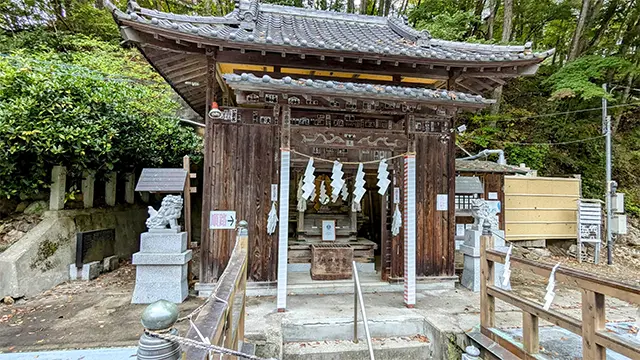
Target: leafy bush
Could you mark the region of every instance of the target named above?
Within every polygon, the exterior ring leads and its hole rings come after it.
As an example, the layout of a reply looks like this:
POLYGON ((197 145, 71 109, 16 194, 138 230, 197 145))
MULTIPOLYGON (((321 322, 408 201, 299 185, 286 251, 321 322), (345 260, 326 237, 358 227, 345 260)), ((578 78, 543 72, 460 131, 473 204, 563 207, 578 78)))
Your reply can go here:
MULTIPOLYGON (((179 166, 182 156, 189 154, 198 162, 201 156, 201 140, 192 129, 180 125, 173 115, 178 106, 165 84, 158 81, 148 67, 127 60, 120 54, 108 56, 108 49, 95 49, 91 54, 83 55, 80 51, 60 55, 52 52, 29 55, 20 52, 0 57, 0 196, 30 195, 43 189, 49 180, 48 172, 53 165, 66 165, 73 173, 92 168, 100 173, 113 170, 122 171, 148 166, 179 166), (128 66, 128 78, 117 74, 124 66, 128 66), (63 58, 74 62, 64 62, 63 58)), ((85 38, 70 38, 72 44, 92 40, 85 38)))

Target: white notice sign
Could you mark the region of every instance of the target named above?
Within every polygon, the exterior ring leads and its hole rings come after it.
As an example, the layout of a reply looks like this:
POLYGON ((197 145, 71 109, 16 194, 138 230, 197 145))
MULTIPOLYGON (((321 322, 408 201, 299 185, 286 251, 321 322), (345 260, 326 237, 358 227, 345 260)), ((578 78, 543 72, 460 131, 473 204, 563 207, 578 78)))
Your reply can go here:
POLYGON ((335 221, 333 220, 323 220, 322 223, 322 240, 325 241, 334 241, 336 240, 335 225, 335 221))
POLYGON ((456 224, 456 235, 457 237, 461 237, 465 236, 465 224, 456 224))
POLYGON ((236 229, 236 211, 211 211, 210 214, 209 229, 236 229))
POLYGON ((488 195, 488 199, 491 200, 498 200, 498 193, 496 192, 489 192, 488 195))
POLYGON ((447 211, 448 209, 448 194, 437 194, 437 199, 436 210, 439 211, 447 211))

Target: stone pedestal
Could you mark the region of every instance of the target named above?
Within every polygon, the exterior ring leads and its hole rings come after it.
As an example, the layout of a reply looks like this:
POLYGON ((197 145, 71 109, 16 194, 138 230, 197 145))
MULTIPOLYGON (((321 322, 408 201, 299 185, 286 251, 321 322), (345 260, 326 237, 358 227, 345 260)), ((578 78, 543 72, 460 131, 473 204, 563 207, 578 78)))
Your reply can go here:
MULTIPOLYGON (((460 250, 464 255, 464 268, 461 281, 463 286, 475 292, 480 292, 480 238, 482 234, 482 230, 467 229, 465 233, 465 239, 463 244, 461 245, 460 250)), ((500 230, 493 230, 494 234, 494 249, 506 252, 508 247, 505 246, 504 235, 504 231, 500 230)), ((501 288, 502 277, 505 265, 496 263, 494 267, 495 279, 495 286, 501 288)), ((506 288, 511 289, 510 286, 506 288)))
POLYGON ((181 303, 188 296, 187 265, 192 257, 192 250, 187 250, 187 233, 167 229, 165 230, 153 230, 141 234, 140 251, 134 254, 132 262, 136 267, 136 280, 132 303, 137 304, 148 304, 160 300, 165 300, 175 303, 181 303))

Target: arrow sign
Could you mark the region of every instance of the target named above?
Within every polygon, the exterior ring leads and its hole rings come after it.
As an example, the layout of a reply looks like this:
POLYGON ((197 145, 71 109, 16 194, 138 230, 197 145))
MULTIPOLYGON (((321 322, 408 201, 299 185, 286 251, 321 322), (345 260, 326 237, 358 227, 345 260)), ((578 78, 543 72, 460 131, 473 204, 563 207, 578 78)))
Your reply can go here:
POLYGON ((209 229, 236 229, 236 211, 222 211, 218 210, 216 211, 211 211, 210 214, 209 229))

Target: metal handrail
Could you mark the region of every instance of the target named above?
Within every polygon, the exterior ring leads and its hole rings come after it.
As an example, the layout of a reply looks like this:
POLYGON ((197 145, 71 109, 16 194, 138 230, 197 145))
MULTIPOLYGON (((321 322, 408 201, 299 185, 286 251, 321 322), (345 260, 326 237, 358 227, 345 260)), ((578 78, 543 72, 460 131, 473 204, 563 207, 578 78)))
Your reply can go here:
POLYGON ((370 358, 371 360, 375 360, 374 354, 373 352, 372 341, 368 325, 368 322, 366 314, 361 287, 355 260, 352 263, 352 269, 354 281, 354 343, 358 343, 357 319, 358 309, 358 303, 360 303, 360 309, 362 313, 363 322, 370 358))

